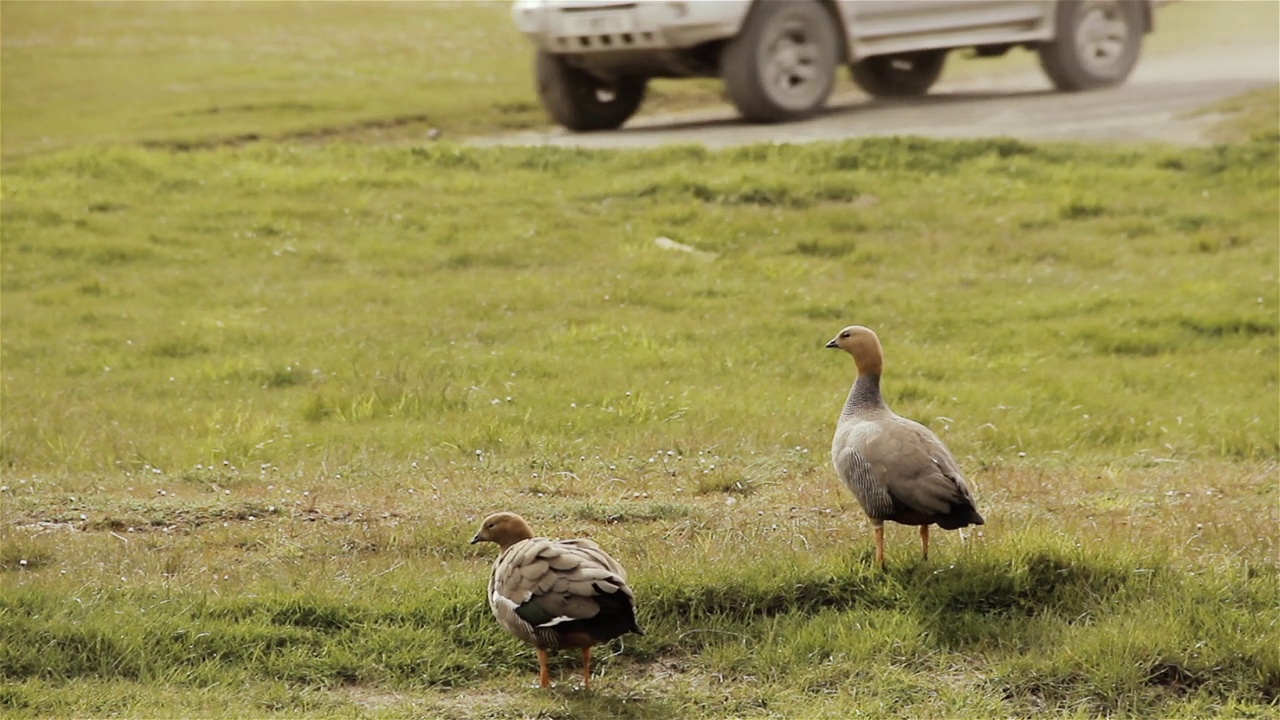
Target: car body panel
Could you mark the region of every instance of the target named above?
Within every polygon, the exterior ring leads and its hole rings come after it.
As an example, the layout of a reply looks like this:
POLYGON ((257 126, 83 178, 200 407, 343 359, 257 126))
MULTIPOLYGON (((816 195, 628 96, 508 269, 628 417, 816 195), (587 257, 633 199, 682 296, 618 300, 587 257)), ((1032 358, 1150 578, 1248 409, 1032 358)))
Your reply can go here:
POLYGON ((734 36, 740 29, 750 8, 751 0, 692 0, 688 2, 670 2, 666 0, 634 0, 627 2, 612 0, 575 0, 551 2, 536 0, 520 0, 513 5, 513 16, 518 28, 541 49, 558 54, 576 54, 613 53, 630 50, 638 51, 683 49, 734 36))
MULTIPOLYGON (((653 65, 638 57, 644 54, 683 50, 736 36, 751 9, 752 0, 517 0, 511 12, 518 28, 539 48, 550 53, 579 56, 588 67, 594 56, 611 65, 617 65, 630 55, 641 65, 653 65)), ((1055 0, 838 0, 824 4, 840 15, 847 62, 871 56, 931 49, 1037 42, 1052 38, 1055 0)))
POLYGON ((1047 40, 1053 37, 1054 1, 1050 0, 913 0, 905 3, 900 0, 846 0, 839 4, 844 13, 850 60, 856 61, 866 57, 934 49, 1016 44, 1047 40))

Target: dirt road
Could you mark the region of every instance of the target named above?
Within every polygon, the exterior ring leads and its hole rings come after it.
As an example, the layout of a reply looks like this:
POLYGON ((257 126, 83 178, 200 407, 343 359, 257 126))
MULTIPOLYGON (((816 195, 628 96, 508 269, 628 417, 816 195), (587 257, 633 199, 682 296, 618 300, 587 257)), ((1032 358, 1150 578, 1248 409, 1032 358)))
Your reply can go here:
POLYGON ((873 101, 852 91, 836 97, 825 114, 803 122, 766 126, 742 124, 729 106, 662 117, 637 118, 620 131, 576 135, 560 131, 522 133, 474 140, 479 144, 555 145, 600 148, 641 147, 697 142, 713 148, 759 142, 801 142, 885 135, 918 135, 943 138, 1006 136, 1027 139, 1102 141, 1158 141, 1191 144, 1205 142, 1204 130, 1217 119, 1211 116, 1187 117, 1190 113, 1227 97, 1280 82, 1280 46, 1266 45, 1199 48, 1190 52, 1143 59, 1126 85, 1088 93, 1053 93, 1047 79, 1037 71, 947 83, 945 78, 928 97, 901 101, 873 101))

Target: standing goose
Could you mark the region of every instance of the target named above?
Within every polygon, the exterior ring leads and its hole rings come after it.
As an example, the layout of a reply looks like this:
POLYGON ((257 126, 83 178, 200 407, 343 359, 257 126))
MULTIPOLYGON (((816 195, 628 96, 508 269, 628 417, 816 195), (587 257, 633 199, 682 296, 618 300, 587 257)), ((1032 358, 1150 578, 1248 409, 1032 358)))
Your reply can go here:
POLYGON ((583 654, 583 687, 589 687, 591 648, 630 632, 644 635, 635 618, 633 593, 627 584, 625 570, 590 539, 553 540, 535 536, 524 519, 514 513, 502 512, 486 517, 470 543, 489 541, 499 545, 501 551, 494 563, 488 589, 489 604, 497 620, 507 631, 536 648, 539 662, 541 688, 551 686, 548 664, 549 651, 564 648, 580 648, 583 654))
POLYGON ((866 327, 854 325, 845 328, 825 346, 844 350, 853 357, 858 374, 839 418, 832 444, 832 461, 839 476, 853 493, 873 524, 876 565, 884 566, 883 524, 886 520, 920 527, 923 558, 928 558, 930 524, 936 524, 947 530, 985 524, 952 454, 934 433, 916 421, 901 417, 889 409, 879 391, 884 355, 877 335, 866 327))

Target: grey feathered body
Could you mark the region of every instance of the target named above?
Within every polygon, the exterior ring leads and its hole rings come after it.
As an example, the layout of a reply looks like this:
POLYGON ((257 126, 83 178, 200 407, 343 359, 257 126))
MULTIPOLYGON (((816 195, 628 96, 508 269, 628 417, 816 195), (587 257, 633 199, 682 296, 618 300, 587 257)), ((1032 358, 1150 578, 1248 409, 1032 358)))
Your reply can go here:
POLYGON ((536 537, 515 543, 501 552, 495 561, 488 588, 489 604, 498 622, 515 636, 532 645, 550 650, 566 647, 584 647, 605 642, 629 632, 643 633, 636 623, 633 594, 626 582, 626 571, 593 541, 585 539, 558 540, 536 537))
POLYGON ((862 375, 855 382, 838 422, 832 445, 832 460, 838 474, 873 521, 890 521, 910 525, 937 524, 945 530, 984 524, 963 476, 950 452, 934 433, 919 423, 893 413, 881 399, 878 375, 862 375))

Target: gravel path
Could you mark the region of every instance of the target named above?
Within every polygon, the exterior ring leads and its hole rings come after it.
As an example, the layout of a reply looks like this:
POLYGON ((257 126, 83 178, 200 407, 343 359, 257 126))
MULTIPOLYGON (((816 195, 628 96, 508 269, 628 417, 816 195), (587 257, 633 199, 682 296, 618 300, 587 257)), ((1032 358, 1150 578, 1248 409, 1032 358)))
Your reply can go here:
POLYGON ((744 124, 729 107, 635 119, 619 131, 575 135, 559 130, 521 133, 476 139, 475 144, 578 146, 596 148, 649 147, 667 144, 699 143, 713 148, 760 142, 802 142, 873 136, 910 134, 942 138, 1006 136, 1027 139, 1102 141, 1158 141, 1189 144, 1206 142, 1204 131, 1217 119, 1209 114, 1190 118, 1187 114, 1230 96, 1280 83, 1280 47, 1267 45, 1200 48, 1189 52, 1143 59, 1127 83, 1116 88, 1084 93, 1053 93, 1047 79, 1039 72, 940 83, 930 95, 920 99, 874 102, 854 91, 837 96, 826 113, 803 122, 765 126, 744 124))

